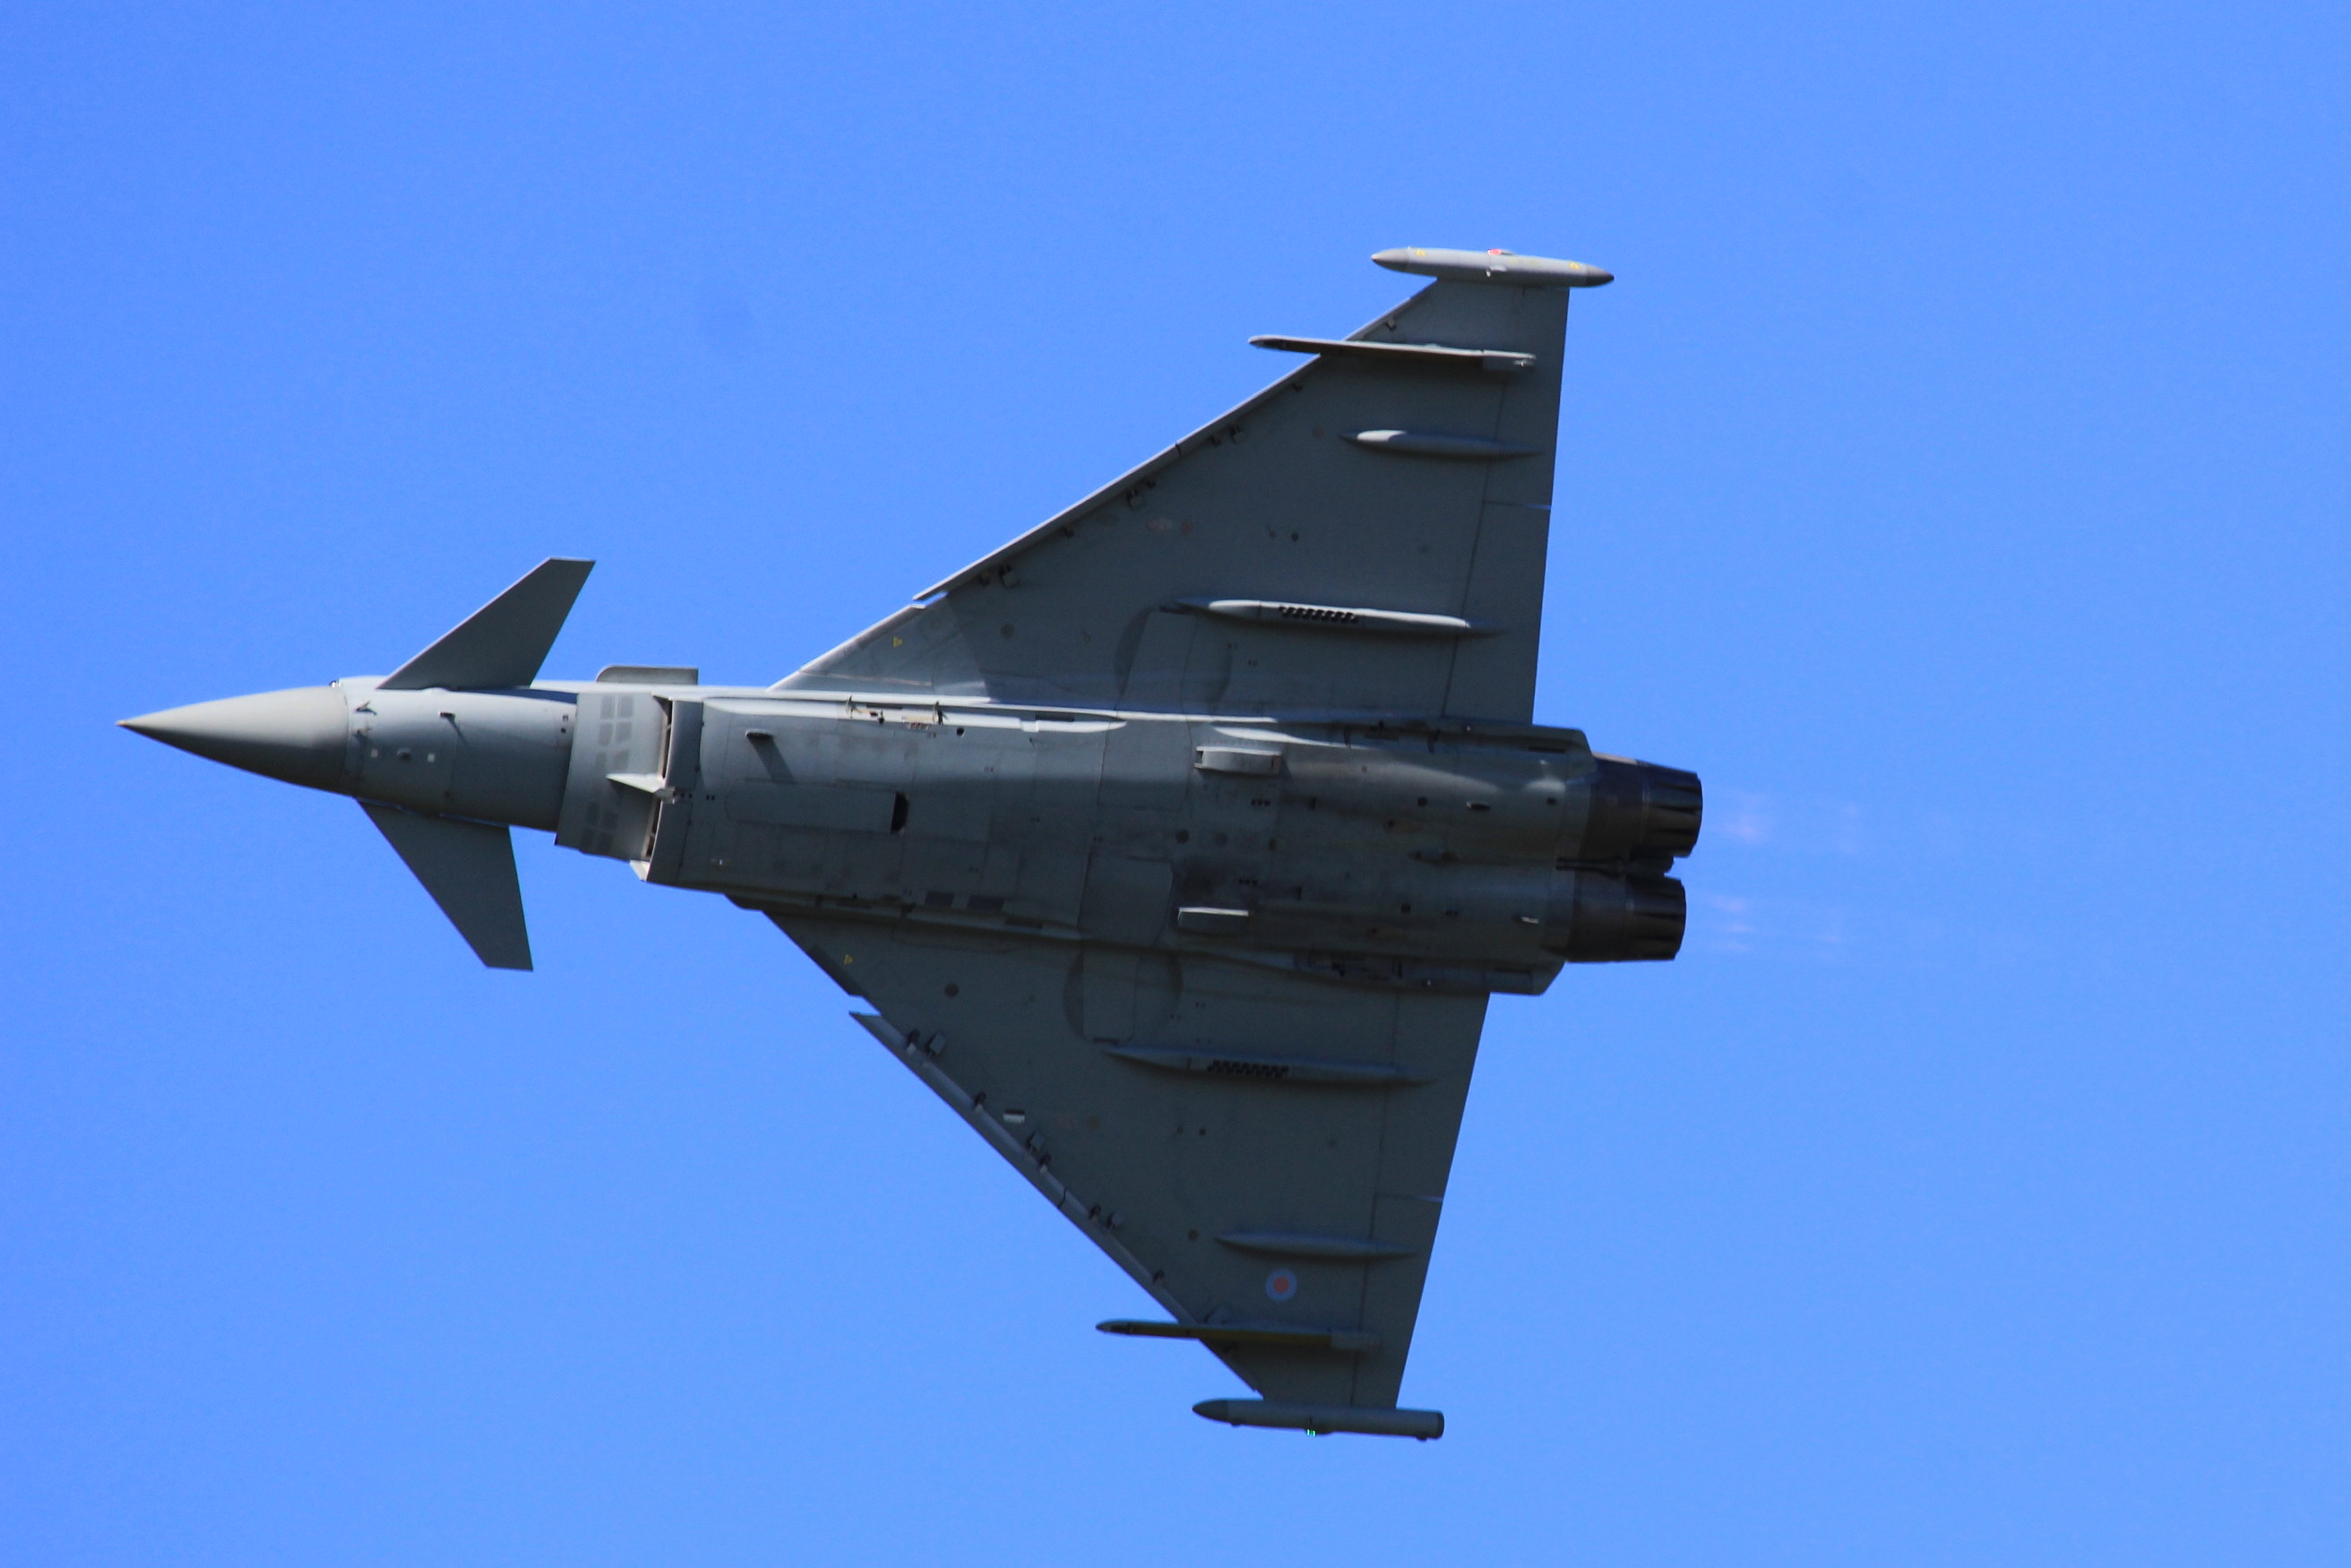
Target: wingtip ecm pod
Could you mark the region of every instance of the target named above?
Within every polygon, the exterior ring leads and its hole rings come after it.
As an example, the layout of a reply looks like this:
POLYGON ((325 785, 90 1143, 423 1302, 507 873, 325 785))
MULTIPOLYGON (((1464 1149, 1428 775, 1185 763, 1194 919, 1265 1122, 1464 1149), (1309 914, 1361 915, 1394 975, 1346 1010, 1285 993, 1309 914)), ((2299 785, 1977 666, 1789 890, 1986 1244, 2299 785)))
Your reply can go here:
POLYGON ((1495 283, 1528 287, 1597 287, 1614 281, 1614 274, 1602 268, 1573 261, 1520 255, 1505 250, 1475 251, 1421 247, 1396 247, 1375 253, 1372 259, 1379 266, 1396 271, 1454 281, 1495 283))
POLYGON ((1297 1404, 1255 1399, 1216 1398, 1196 1403, 1194 1412, 1207 1419, 1231 1425, 1304 1431, 1316 1436, 1338 1432, 1411 1437, 1425 1441, 1443 1437, 1446 1423, 1442 1412, 1386 1407, 1297 1404))

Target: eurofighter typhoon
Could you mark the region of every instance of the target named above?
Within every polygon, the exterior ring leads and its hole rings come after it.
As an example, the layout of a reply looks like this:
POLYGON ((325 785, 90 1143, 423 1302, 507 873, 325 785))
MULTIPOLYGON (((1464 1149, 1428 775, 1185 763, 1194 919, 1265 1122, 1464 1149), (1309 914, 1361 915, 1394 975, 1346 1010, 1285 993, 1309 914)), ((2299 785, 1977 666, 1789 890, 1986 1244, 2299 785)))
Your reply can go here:
POLYGON ((1531 723, 1569 290, 1611 282, 1598 267, 1517 255, 1412 248, 1373 259, 1435 281, 1347 339, 1252 338, 1305 361, 1253 398, 770 687, 704 686, 695 669, 614 664, 587 683, 537 678, 592 563, 551 559, 392 674, 186 706, 123 722, 141 736, 275 779, 354 797, 486 966, 531 967, 509 829, 553 831, 557 844, 629 863, 643 881, 711 892, 768 918, 864 1008, 854 1018, 1150 1295, 1165 1317, 1102 1322, 1106 1333, 1200 1342, 1262 1397, 1206 1399, 1196 1412, 1231 1425, 1437 1437, 1442 1414, 1397 1403, 1489 996, 1541 994, 1566 963, 1669 960, 1685 929, 1684 888, 1667 874, 1699 833, 1701 789, 1692 773, 1593 752, 1582 732, 1531 723))

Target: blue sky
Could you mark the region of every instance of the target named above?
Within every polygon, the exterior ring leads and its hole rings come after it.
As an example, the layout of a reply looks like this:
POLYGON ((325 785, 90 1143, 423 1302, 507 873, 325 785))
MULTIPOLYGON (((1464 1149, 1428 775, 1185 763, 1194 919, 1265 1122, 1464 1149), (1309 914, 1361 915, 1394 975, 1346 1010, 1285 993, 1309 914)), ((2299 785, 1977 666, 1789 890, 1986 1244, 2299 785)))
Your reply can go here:
POLYGON ((2346 112, 2351 19, 2316 5, 1488 6, 123 7, 21 4, 0 18, 0 647, 17 794, 0 986, 0 1557, 21 1563, 2335 1563, 2351 1549, 2346 907, 2346 112), (1390 245, 1503 246, 1605 265, 1620 280, 1575 304, 1539 717, 1706 777, 1710 810, 1678 963, 1584 970, 1493 1010, 1405 1396, 1449 1414, 1440 1444, 1232 1432, 1186 1408, 1240 1387, 1204 1354, 1091 1331, 1147 1303, 846 1017, 845 1000, 761 919, 523 837, 538 973, 481 970, 351 804, 208 766, 111 728, 125 714, 392 667, 546 554, 601 561, 549 671, 681 661, 723 681, 773 680, 1279 374, 1249 334, 1345 332, 1412 287, 1364 259, 1390 245))

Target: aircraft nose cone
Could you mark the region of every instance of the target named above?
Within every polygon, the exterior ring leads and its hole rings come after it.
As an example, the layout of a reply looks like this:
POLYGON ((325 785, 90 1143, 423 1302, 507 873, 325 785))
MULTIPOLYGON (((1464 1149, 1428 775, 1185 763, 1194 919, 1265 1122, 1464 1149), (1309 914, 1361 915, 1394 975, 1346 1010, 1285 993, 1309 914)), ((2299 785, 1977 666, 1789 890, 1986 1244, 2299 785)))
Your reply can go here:
POLYGON ((340 785, 350 718, 345 699, 336 687, 319 686, 272 692, 192 705, 120 721, 121 727, 191 753, 283 781, 331 790, 340 785))

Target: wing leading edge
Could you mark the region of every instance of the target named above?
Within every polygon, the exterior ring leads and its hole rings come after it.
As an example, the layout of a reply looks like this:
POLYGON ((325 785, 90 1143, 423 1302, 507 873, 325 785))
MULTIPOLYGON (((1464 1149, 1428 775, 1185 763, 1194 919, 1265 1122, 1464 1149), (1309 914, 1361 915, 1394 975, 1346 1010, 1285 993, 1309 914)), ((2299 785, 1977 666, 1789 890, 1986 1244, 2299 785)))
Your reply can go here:
POLYGON ((1345 339, 1257 338, 1259 344, 1315 358, 1113 484, 927 591, 923 599, 780 682, 779 688, 915 693, 1090 707, 1231 713, 1402 712, 1525 721, 1532 712, 1569 287, 1607 280, 1596 268, 1511 256, 1507 269, 1464 253, 1382 253, 1384 264, 1437 276, 1421 293, 1345 339), (1203 609, 1235 602, 1260 607, 1244 617, 1203 609))

